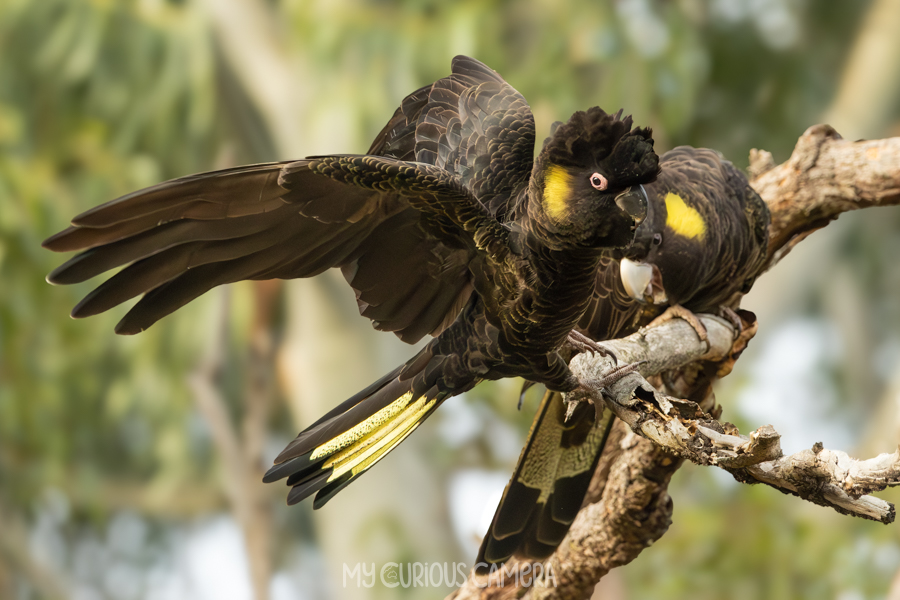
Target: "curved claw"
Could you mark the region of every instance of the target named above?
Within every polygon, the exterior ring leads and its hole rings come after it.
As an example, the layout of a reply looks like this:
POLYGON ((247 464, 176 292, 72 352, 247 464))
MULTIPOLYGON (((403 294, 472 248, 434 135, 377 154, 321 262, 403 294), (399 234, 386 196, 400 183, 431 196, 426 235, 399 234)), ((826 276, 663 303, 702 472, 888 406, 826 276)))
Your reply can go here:
POLYGON ((572 330, 569 334, 567 340, 570 345, 580 352, 584 352, 599 353, 600 355, 609 357, 613 359, 614 363, 618 364, 618 359, 616 355, 613 351, 576 330, 572 330))
POLYGON ((735 330, 734 336, 734 340, 737 340, 743 334, 743 322, 739 315, 734 310, 727 306, 723 305, 719 307, 718 314, 723 318, 729 321, 733 326, 735 330))
POLYGON ((524 403, 525 396, 527 392, 535 383, 535 382, 526 379, 523 383, 520 393, 517 408, 520 412, 524 403))
POLYGON ((636 362, 618 366, 601 378, 596 380, 582 381, 581 385, 586 388, 599 391, 614 384, 629 374, 636 371, 642 365, 649 361, 643 360, 636 362))
POLYGON ((595 399, 602 390, 614 384, 629 374, 638 370, 640 366, 648 362, 644 360, 618 366, 601 378, 597 379, 591 379, 579 380, 579 388, 566 395, 567 408, 564 422, 568 422, 581 402, 587 402, 595 407, 596 419, 600 419, 605 406, 601 400, 595 399))

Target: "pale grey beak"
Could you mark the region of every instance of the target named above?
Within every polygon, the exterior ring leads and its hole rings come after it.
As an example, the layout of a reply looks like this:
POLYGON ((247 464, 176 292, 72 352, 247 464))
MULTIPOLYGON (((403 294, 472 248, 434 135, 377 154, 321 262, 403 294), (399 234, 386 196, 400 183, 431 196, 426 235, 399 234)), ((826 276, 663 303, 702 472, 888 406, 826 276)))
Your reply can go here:
POLYGON ((623 258, 620 262, 620 275, 626 292, 634 299, 641 302, 645 302, 647 297, 652 297, 652 289, 651 282, 653 274, 653 269, 651 265, 646 263, 638 262, 623 258))
POLYGON ((634 220, 636 226, 641 224, 647 215, 648 205, 648 197, 642 185, 636 185, 629 188, 615 197, 615 202, 619 208, 629 214, 634 220))

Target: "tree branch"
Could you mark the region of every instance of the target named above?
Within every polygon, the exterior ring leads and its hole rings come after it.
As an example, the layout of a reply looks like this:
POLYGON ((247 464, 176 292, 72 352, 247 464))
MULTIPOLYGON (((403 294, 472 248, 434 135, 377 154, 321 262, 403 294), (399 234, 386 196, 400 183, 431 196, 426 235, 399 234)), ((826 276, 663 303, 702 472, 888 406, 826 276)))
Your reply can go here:
MULTIPOLYGON (((755 322, 732 346, 733 330, 724 320, 705 315, 701 318, 709 333, 709 342, 701 342, 691 327, 679 319, 621 340, 603 342, 624 361, 648 361, 639 371, 614 384, 602 401, 634 431, 620 437, 621 455, 605 468, 602 498, 590 495, 562 544, 545 565, 552 578, 537 578, 525 586, 509 576, 501 587, 497 581, 472 574, 466 584, 451 596, 455 598, 587 598, 597 582, 612 568, 626 564, 665 533, 671 513, 671 501, 666 492, 671 476, 684 459, 729 470, 739 482, 764 484, 846 514, 888 523, 895 517, 894 506, 867 494, 900 484, 900 450, 865 461, 853 459, 843 452, 816 447, 787 457, 782 456, 778 433, 769 425, 742 437, 732 424, 718 422, 710 385, 713 379, 727 375, 755 329, 755 322), (656 376, 657 387, 663 387, 663 372, 667 392, 706 401, 688 402, 660 392, 642 377, 656 376)), ((853 142, 844 140, 828 125, 815 125, 803 133, 788 161, 776 167, 770 152, 751 151, 751 184, 771 208, 772 218, 766 271, 776 264, 798 243, 845 212, 861 208, 900 204, 900 138, 853 142)), ((602 376, 612 368, 610 359, 581 354, 572 360, 571 368, 581 379, 602 376)), ((512 564, 511 570, 528 567, 512 564)))
MULTIPOLYGON (((784 457, 779 435, 770 424, 742 437, 733 425, 719 422, 696 403, 660 393, 645 378, 700 362, 727 364, 745 345, 745 338, 733 345, 733 328, 722 319, 709 315, 699 316, 708 333, 708 341, 702 342, 688 323, 677 319, 619 340, 604 342, 624 362, 648 361, 639 369, 603 391, 597 390, 591 401, 603 403, 635 432, 621 442, 624 451, 611 469, 602 501, 589 504, 579 513, 566 539, 547 564, 552 577, 519 580, 509 575, 532 567, 527 564, 507 565, 507 576, 472 576, 453 598, 513 598, 524 592, 528 598, 583 598, 610 569, 628 563, 665 533, 670 522, 671 502, 666 491, 669 480, 684 458, 697 464, 724 468, 742 483, 761 483, 845 514, 888 523, 895 519, 894 505, 867 494, 900 484, 900 450, 865 461, 855 460, 843 452, 824 449, 821 445, 784 457)), ((616 367, 610 358, 580 353, 569 365, 581 380, 600 380, 616 367)))
POLYGON ((900 138, 852 142, 844 139, 830 126, 821 124, 809 127, 799 139, 789 160, 776 167, 770 153, 754 149, 750 156, 751 185, 767 203, 772 214, 767 269, 771 268, 805 237, 826 225, 844 212, 874 206, 900 205, 900 138))
POLYGON ((46 563, 34 555, 30 546, 29 531, 27 525, 12 511, 0 502, 0 564, 0 591, 9 590, 11 598, 14 590, 22 592, 21 588, 16 588, 16 577, 9 581, 4 576, 5 567, 9 567, 13 573, 29 583, 38 596, 50 600, 65 600, 73 595, 71 582, 52 565, 46 563))
POLYGON ((228 403, 219 387, 219 378, 227 362, 225 354, 228 311, 223 308, 221 325, 211 343, 204 359, 189 379, 197 406, 207 422, 224 471, 223 487, 234 517, 243 534, 255 600, 266 600, 269 596, 269 580, 272 570, 271 535, 271 516, 265 492, 258 483, 262 476, 262 458, 264 434, 274 394, 271 369, 274 346, 268 331, 278 282, 253 282, 258 312, 251 331, 249 365, 251 374, 244 397, 243 413, 239 429, 231 416, 228 403))
MULTIPOLYGON (((637 373, 633 373, 609 388, 607 393, 597 394, 596 401, 602 401, 635 432, 675 455, 700 465, 718 466, 731 472, 737 480, 746 483, 762 483, 842 513, 887 523, 893 522, 895 514, 894 505, 865 494, 900 484, 900 450, 865 461, 853 459, 843 452, 824 449, 821 444, 784 458, 780 444, 780 436, 770 424, 760 427, 748 436, 741 436, 733 425, 720 423, 694 403, 662 394, 637 373)), ((606 344, 623 360, 633 362, 648 359, 653 368, 646 369, 648 376, 660 372, 658 365, 662 362, 668 370, 676 360, 658 361, 657 356, 685 357, 702 353, 706 345, 698 340, 687 323, 675 320, 657 328, 606 344)), ((614 369, 612 359, 581 354, 573 359, 570 366, 579 379, 595 378, 614 369)), ((728 346, 720 335, 710 335, 710 347, 700 360, 728 355, 728 346)), ((710 332, 727 327, 717 318, 704 315, 701 319, 710 332), (713 324, 717 320, 721 326, 714 329, 713 324)))

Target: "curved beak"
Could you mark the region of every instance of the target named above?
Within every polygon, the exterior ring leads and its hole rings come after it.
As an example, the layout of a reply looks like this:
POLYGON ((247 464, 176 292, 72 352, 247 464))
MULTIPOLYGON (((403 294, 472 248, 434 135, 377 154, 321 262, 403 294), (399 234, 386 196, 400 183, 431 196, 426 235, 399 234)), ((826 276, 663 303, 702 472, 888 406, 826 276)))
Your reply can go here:
POLYGON ((623 258, 620 262, 620 276, 624 287, 629 296, 640 302, 645 302, 645 296, 652 296, 651 282, 653 273, 652 266, 646 263, 641 263, 623 258))
POLYGON ((620 262, 620 277, 626 292, 635 300, 642 303, 649 302, 656 305, 666 304, 669 300, 663 285, 661 273, 657 266, 653 264, 635 261, 623 258, 620 262))
POLYGON ((639 225, 647 217, 648 199, 645 191, 642 185, 636 185, 629 188, 615 197, 615 204, 622 210, 630 215, 635 220, 635 226, 639 225))

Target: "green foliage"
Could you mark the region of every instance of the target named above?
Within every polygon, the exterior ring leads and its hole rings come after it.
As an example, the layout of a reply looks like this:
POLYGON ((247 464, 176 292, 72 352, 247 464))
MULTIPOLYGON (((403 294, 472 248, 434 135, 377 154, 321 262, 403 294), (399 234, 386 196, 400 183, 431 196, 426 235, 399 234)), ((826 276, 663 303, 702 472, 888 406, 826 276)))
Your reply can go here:
MULTIPOLYGON (((224 162, 274 160, 273 135, 224 57, 205 3, 197 1, 6 0, 0 6, 0 519, 6 513, 33 525, 48 494, 61 493, 74 508, 73 538, 91 537, 123 507, 178 528, 184 515, 223 507, 208 431, 198 418, 185 378, 197 365, 224 310, 222 292, 208 294, 134 339, 112 335, 116 315, 73 321, 64 316, 91 286, 51 288, 42 279, 61 259, 39 247, 42 239, 65 226, 66 219, 100 202, 168 178, 222 166, 224 162), (196 509, 183 488, 213 499, 196 509), (152 503, 156 494, 179 502, 152 503)), ((684 143, 714 147, 742 166, 751 147, 767 148, 783 161, 799 134, 816 121, 835 91, 838 70, 865 7, 863 3, 576 0, 563 4, 548 0, 439 2, 435 0, 287 0, 258 3, 275 11, 280 47, 295 60, 308 105, 302 107, 311 152, 362 152, 406 93, 445 75, 452 55, 469 53, 495 68, 533 103, 540 141, 552 123, 593 104, 634 114, 636 122, 653 126, 660 150, 684 143), (752 14, 743 4, 766 7, 752 14)), ((680 474, 672 492, 676 504, 675 525, 660 543, 623 571, 634 598, 816 598, 845 592, 873 598, 883 595, 898 563, 895 530, 824 514, 767 489, 722 485, 693 469, 680 474)), ((879 275, 896 263, 896 223, 885 221, 883 236, 851 236, 846 254, 874 257, 856 277, 863 288, 882 298, 897 298, 896 279, 879 275)), ((246 288, 235 287, 226 372, 220 384, 232 402, 242 394, 250 305, 246 288)), ((524 412, 513 411, 517 383, 477 387, 464 401, 524 433, 538 393, 532 391, 524 412)), ((487 464, 509 470, 513 459, 493 452, 488 427, 464 450, 437 444, 427 457, 442 471, 487 464)), ((0 596, 18 563, 0 544, 0 596)), ((272 430, 283 437, 295 435, 295 426, 282 417, 272 430)), ((878 313, 897 324, 897 302, 884 302, 878 313)), ((279 548, 290 547, 298 528, 280 528, 279 548)), ((395 514, 371 530, 397 530, 395 514)), ((289 518, 309 526, 307 512, 294 512, 289 518)))
POLYGON ((7 502, 28 506, 46 487, 57 487, 104 512, 102 495, 108 480, 145 481, 150 477, 194 477, 203 464, 192 464, 186 421, 193 408, 182 380, 198 354, 210 320, 196 317, 211 306, 209 299, 190 309, 195 318, 182 317, 134 340, 112 336, 113 318, 107 315, 78 323, 64 317, 89 287, 50 288, 43 278, 60 260, 39 246, 42 239, 65 225, 65 219, 102 201, 177 174, 210 166, 219 141, 213 117, 215 113, 212 51, 197 10, 166 8, 167 14, 150 15, 118 3, 47 2, 7 4, 0 6, 0 39, 3 45, 0 67, 0 277, 4 284, 0 289, 0 479, 16 482, 1 492, 7 502))

